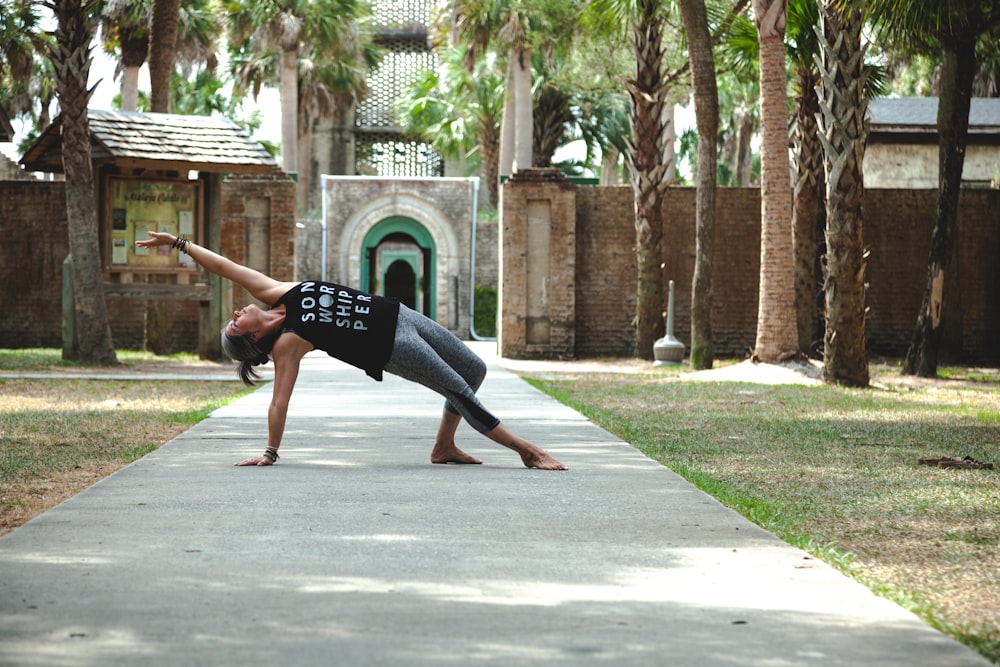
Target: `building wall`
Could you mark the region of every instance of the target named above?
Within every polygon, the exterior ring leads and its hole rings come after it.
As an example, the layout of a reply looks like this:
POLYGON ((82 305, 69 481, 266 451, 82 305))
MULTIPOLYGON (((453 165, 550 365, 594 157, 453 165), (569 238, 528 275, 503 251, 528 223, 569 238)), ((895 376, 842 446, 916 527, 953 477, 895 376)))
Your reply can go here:
MULTIPOLYGON (((938 185, 938 146, 934 144, 909 144, 870 143, 866 148, 864 166, 865 188, 914 189, 936 189, 938 185)), ((982 187, 1000 179, 1000 146, 968 145, 966 150, 962 181, 982 187)))
POLYGON ((635 253, 635 229, 631 218, 623 218, 621 213, 632 210, 633 195, 631 186, 581 187, 577 191, 576 271, 576 353, 582 356, 599 355, 630 356, 634 346, 634 332, 631 322, 635 312, 637 269, 635 253))

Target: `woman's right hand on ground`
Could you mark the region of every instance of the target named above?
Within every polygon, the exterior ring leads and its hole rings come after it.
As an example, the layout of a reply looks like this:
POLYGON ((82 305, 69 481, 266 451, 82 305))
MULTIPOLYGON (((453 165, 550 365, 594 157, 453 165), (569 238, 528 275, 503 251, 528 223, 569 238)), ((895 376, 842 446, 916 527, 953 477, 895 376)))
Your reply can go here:
POLYGON ((233 465, 237 466, 268 466, 273 464, 273 461, 269 458, 265 456, 255 457, 238 462, 233 465))

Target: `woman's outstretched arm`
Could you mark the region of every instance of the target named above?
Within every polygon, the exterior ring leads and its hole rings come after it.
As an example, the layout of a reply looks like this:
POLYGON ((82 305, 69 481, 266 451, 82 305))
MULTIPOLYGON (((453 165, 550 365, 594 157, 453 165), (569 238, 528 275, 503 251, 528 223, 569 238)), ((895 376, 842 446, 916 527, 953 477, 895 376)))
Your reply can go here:
MULTIPOLYGON (((297 283, 278 281, 263 273, 232 261, 208 249, 186 240, 182 250, 204 269, 209 272, 230 280, 244 288, 256 299, 267 304, 272 304, 297 283)), ((146 248, 162 246, 176 246, 179 240, 176 236, 166 233, 150 231, 148 239, 137 241, 136 245, 146 248)))
POLYGON ((313 349, 312 345, 294 333, 286 333, 279 338, 272 351, 275 365, 275 373, 272 391, 272 398, 268 411, 268 437, 266 451, 274 455, 273 459, 267 454, 237 462, 236 466, 271 466, 277 458, 277 452, 282 440, 290 400, 298 375, 300 363, 303 356, 313 349))

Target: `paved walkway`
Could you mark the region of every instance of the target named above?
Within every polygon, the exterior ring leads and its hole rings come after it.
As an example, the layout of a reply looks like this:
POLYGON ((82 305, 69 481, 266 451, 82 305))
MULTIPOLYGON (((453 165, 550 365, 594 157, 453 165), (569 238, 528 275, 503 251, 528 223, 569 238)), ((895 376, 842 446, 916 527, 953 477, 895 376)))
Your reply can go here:
POLYGON ((224 409, 148 456, 0 539, 0 664, 21 666, 192 665, 459 665, 693 665, 986 666, 989 662, 909 614, 751 524, 621 441, 502 370, 494 358, 481 397, 511 428, 548 449, 571 468, 565 472, 526 470, 515 455, 462 426, 462 446, 485 461, 484 466, 433 466, 427 460, 442 401, 435 394, 388 375, 382 385, 326 357, 310 354, 304 362, 277 467, 240 469, 230 464, 263 449, 268 386, 224 409))

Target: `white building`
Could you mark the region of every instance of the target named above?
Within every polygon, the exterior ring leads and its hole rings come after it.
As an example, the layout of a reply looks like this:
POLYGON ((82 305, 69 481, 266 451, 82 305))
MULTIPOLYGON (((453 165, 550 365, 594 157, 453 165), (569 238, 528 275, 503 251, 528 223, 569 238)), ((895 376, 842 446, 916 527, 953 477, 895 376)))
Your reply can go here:
MULTIPOLYGON (((938 150, 937 117, 938 97, 918 98, 883 98, 872 100, 869 105, 870 133, 864 160, 865 188, 893 188, 936 189, 938 185, 938 150)), ((963 187, 997 187, 1000 182, 1000 98, 974 98, 971 102, 968 139, 962 179, 963 187)))

